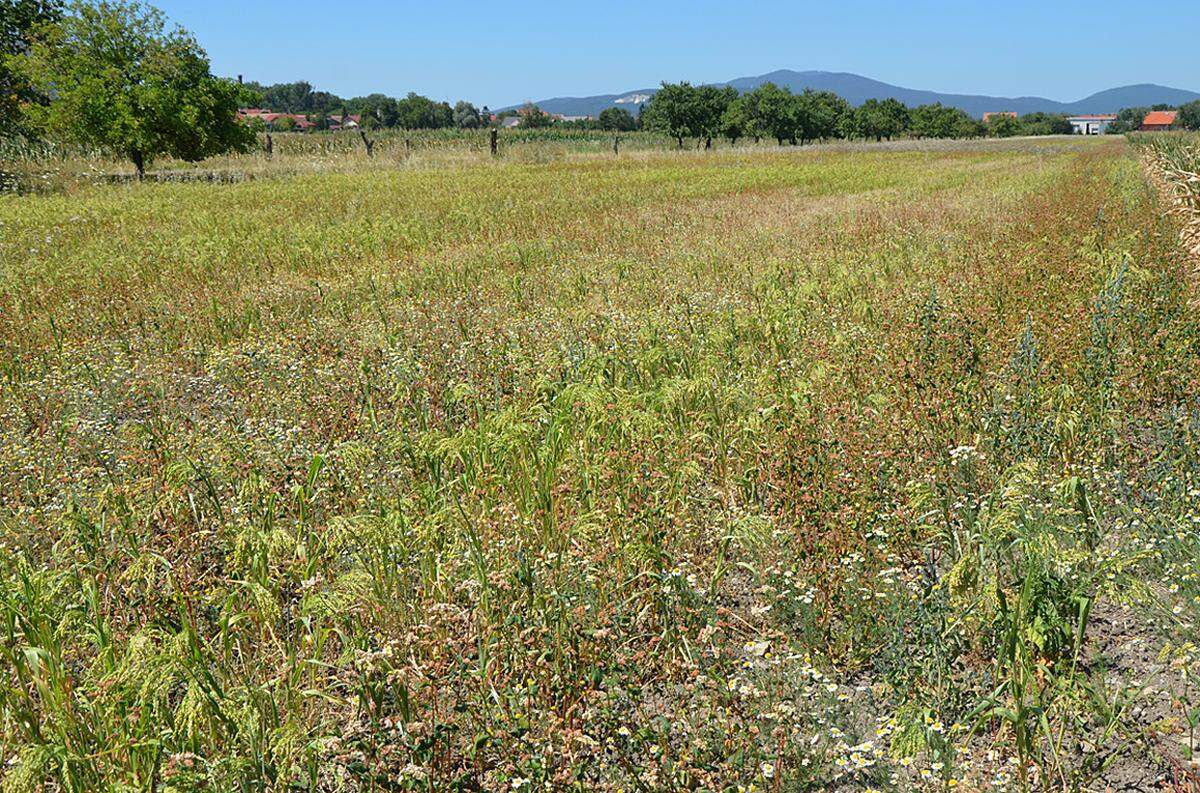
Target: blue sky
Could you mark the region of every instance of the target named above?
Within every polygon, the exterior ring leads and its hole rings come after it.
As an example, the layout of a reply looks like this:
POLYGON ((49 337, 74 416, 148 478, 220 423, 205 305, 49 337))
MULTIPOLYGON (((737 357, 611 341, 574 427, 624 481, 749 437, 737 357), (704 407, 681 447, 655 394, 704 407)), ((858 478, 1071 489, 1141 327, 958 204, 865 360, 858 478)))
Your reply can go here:
POLYGON ((1160 0, 1154 4, 1114 0, 1011 0, 1007 2, 843 0, 741 3, 706 0, 618 0, 583 2, 532 0, 389 2, 382 0, 150 0, 195 34, 209 53, 216 73, 268 83, 303 79, 345 97, 378 91, 400 96, 412 90, 445 100, 465 99, 495 108, 529 99, 616 92, 652 86, 663 80, 721 81, 781 69, 847 71, 907 87, 950 92, 1040 96, 1069 101, 1109 87, 1149 81, 1200 92, 1200 0, 1160 0))

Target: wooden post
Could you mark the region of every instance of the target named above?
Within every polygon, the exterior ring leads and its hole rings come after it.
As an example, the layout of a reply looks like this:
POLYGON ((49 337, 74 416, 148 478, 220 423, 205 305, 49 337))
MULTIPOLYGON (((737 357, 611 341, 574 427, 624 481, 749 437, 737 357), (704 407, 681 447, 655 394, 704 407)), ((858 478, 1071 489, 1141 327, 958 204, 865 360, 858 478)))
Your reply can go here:
POLYGON ((411 139, 406 137, 405 140, 405 154, 406 158, 411 154, 411 150, 412 146, 411 143, 411 139))
POLYGON ((264 148, 266 157, 269 161, 273 155, 273 140, 272 135, 268 132, 265 137, 265 143, 264 148))
POLYGON ((619 134, 614 134, 613 143, 613 152, 614 156, 619 155, 619 143, 620 141, 619 134))
POLYGON ((373 153, 374 141, 368 138, 365 131, 360 128, 360 135, 365 147, 367 155, 369 158, 373 157, 373 153))
POLYGON ((490 147, 491 155, 494 157, 498 156, 498 130, 493 127, 490 131, 490 147))

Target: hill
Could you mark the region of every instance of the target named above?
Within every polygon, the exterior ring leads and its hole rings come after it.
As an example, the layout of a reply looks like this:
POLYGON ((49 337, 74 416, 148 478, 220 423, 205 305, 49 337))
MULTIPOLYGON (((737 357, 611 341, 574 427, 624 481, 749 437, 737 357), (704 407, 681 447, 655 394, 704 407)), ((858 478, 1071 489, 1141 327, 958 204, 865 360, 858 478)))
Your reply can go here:
MULTIPOLYGON (((1200 93, 1153 84, 1142 84, 1119 87, 1099 92, 1074 102, 1063 102, 1035 96, 1011 97, 946 93, 900 87, 855 74, 840 72, 780 70, 762 75, 738 78, 718 85, 730 85, 744 92, 770 81, 798 92, 806 88, 833 91, 856 106, 869 99, 894 98, 910 106, 936 102, 959 108, 976 117, 990 111, 1009 110, 1019 112, 1091 113, 1114 112, 1124 107, 1147 106, 1162 103, 1174 105, 1200 99, 1200 93)), ((540 100, 536 103, 547 112, 565 115, 597 115, 608 107, 625 107, 635 113, 639 105, 655 93, 656 88, 642 88, 621 93, 582 97, 558 97, 540 100)))

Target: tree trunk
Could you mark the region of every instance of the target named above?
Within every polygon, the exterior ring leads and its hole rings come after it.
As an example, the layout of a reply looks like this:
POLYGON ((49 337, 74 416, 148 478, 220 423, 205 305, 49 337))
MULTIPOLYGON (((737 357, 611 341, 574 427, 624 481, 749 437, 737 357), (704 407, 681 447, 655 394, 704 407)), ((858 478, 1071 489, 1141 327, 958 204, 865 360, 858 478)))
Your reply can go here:
POLYGON ((375 143, 373 140, 369 139, 364 130, 360 129, 360 136, 364 144, 368 158, 373 158, 373 148, 375 143))

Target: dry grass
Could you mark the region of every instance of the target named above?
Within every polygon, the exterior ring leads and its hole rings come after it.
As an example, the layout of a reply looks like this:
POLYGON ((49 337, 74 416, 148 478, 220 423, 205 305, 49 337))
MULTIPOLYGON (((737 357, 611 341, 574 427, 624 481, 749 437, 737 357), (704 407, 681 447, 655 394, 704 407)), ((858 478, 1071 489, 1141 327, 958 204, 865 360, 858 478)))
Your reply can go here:
POLYGON ((0 201, 0 541, 0 740, 8 787, 325 790, 438 789, 1078 789, 1185 779, 1191 748, 1200 480, 1200 340, 1177 234, 1123 141, 1047 140, 953 145, 555 156, 384 168, 358 161, 235 184, 108 185, 0 201), (1155 650, 1127 663, 1129 641, 1155 650))

